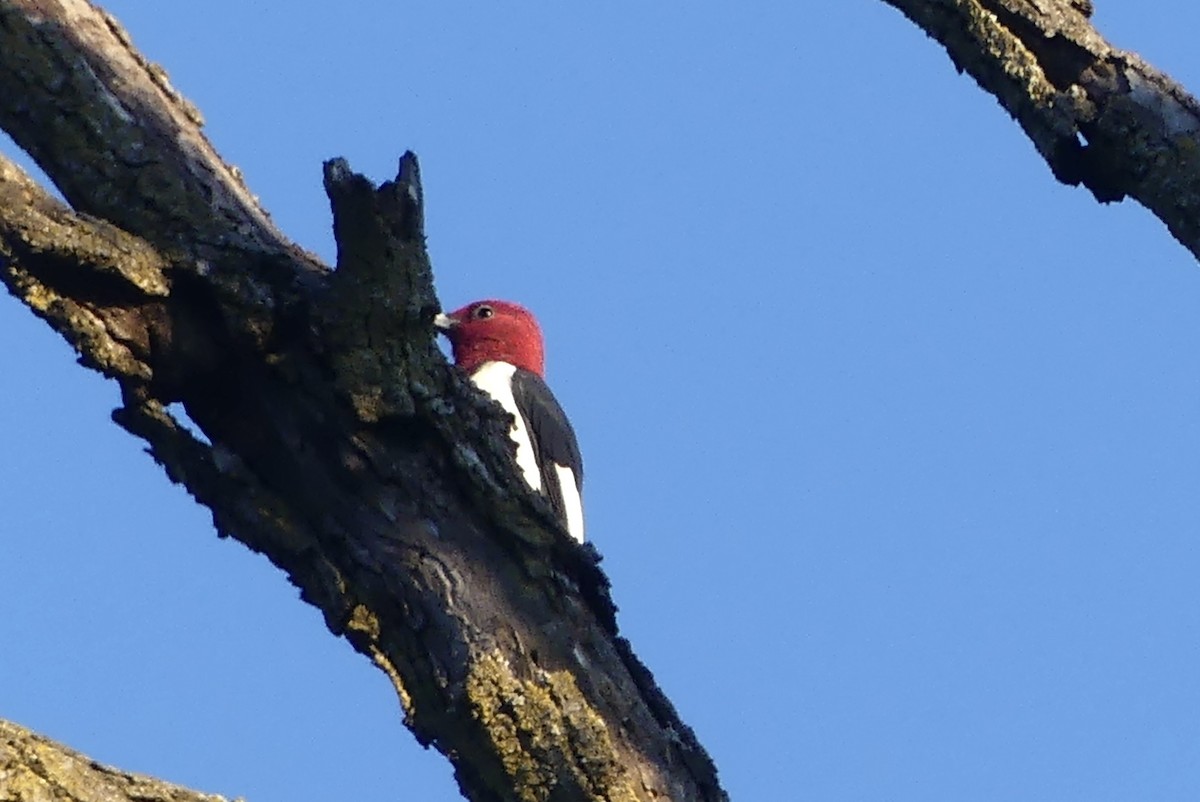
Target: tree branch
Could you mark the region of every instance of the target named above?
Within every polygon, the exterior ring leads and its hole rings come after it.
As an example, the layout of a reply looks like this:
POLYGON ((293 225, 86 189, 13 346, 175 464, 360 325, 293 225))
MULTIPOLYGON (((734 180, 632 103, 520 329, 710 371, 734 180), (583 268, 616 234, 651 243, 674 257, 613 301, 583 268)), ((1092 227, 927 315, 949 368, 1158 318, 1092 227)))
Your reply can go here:
POLYGON ((419 740, 449 756, 464 795, 474 800, 724 800, 709 758, 616 630, 615 613, 595 551, 571 542, 539 495, 530 493, 513 467, 507 417, 446 363, 434 344, 431 319, 439 307, 424 246, 422 192, 415 158, 406 155, 395 180, 378 188, 338 160, 325 165, 340 257, 334 273, 284 239, 199 131, 199 116, 135 50, 115 20, 82 0, 0 0, 0 123, 61 188, 71 207, 58 203, 11 163, 0 161, 0 281, 75 346, 83 362, 119 382, 123 401, 116 422, 146 441, 154 458, 212 512, 217 531, 269 556, 323 613, 327 625, 382 669, 397 688, 407 723, 419 740), (167 410, 180 402, 209 439, 195 438, 167 410))
POLYGON ((1200 105, 1184 88, 1134 54, 1112 47, 1090 24, 1091 0, 886 0, 944 46, 957 68, 970 74, 982 88, 994 95, 1020 125, 1061 183, 1086 186, 1102 203, 1134 197, 1162 220, 1180 243, 1200 259, 1200 105))
POLYGON ((225 802, 224 797, 196 792, 143 775, 132 774, 99 764, 80 754, 14 724, 0 720, 0 797, 9 800, 64 800, 68 802, 115 802, 122 799, 131 802, 225 802))
POLYGON ((173 89, 164 70, 137 53, 127 32, 112 15, 82 0, 10 0, 0 4, 0 38, 5 42, 4 72, 0 74, 0 93, 13 100, 0 105, 0 126, 41 165, 62 165, 51 177, 71 205, 163 246, 180 241, 192 250, 201 244, 236 245, 247 249, 292 252, 292 248, 242 182, 239 171, 224 162, 201 133, 202 117, 197 109, 173 89))

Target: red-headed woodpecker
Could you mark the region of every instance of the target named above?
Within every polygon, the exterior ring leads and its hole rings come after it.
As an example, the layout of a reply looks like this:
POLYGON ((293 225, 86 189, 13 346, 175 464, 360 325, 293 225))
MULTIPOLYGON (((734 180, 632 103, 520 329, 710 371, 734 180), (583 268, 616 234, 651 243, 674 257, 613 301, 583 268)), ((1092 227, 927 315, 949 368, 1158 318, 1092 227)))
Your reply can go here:
POLYGON ((474 302, 449 314, 439 314, 433 323, 449 338, 456 365, 468 375, 475 385, 496 400, 515 419, 509 434, 516 444, 516 462, 530 488, 544 494, 572 537, 583 543, 584 531, 581 491, 583 475, 581 455, 572 426, 544 380, 544 345, 540 328, 532 313, 517 304, 495 300, 474 302))

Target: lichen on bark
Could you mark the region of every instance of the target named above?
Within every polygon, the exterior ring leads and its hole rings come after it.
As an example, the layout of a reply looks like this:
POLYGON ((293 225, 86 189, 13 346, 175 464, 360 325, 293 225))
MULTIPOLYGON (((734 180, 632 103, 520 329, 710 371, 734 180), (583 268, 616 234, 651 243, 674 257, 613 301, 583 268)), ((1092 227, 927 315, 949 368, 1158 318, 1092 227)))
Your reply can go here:
POLYGON ((555 798, 579 799, 578 792, 597 802, 624 802, 639 799, 630 785, 630 780, 613 761, 613 746, 602 717, 594 711, 568 672, 537 670, 532 677, 518 678, 502 654, 495 652, 481 656, 473 662, 467 682, 467 697, 501 761, 520 802, 546 802, 555 798), (569 776, 561 776, 553 770, 560 766, 569 768, 569 776), (570 786, 567 796, 555 796, 566 785, 570 786))

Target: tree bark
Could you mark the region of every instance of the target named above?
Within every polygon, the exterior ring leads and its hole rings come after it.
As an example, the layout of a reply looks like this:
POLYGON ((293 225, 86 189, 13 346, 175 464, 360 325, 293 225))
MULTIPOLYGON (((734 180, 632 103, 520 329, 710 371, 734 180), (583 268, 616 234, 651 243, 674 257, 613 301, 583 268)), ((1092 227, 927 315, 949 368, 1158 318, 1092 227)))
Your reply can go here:
POLYGON ((14 724, 0 721, 0 800, 7 802, 39 802, 53 800, 69 800, 84 802, 227 802, 223 797, 195 792, 143 775, 132 774, 99 764, 80 754, 14 724))
POLYGON ((957 69, 969 73, 983 89, 994 95, 1025 132, 1060 182, 1087 187, 1102 203, 1135 198, 1162 220, 1177 240, 1200 259, 1200 105, 1183 87, 1132 53, 1113 48, 1091 25, 1092 0, 886 0, 945 47, 957 69))
POLYGON ((396 179, 378 188, 337 159, 324 166, 339 251, 334 272, 288 241, 201 133, 201 117, 137 51, 117 21, 85 0, 0 0, 0 124, 44 169, 70 204, 62 205, 12 163, 0 158, 0 281, 78 349, 82 363, 119 382, 123 397, 113 419, 144 441, 166 473, 211 510, 217 531, 267 555, 323 614, 328 627, 383 670, 396 688, 410 730, 451 759, 462 794, 473 800, 723 800, 714 765, 617 631, 614 609, 595 549, 575 545, 539 496, 528 491, 513 465, 505 415, 447 364, 435 346, 431 319, 438 309, 424 242, 421 184, 415 156, 404 155, 396 179), (194 437, 168 410, 180 402, 208 439, 194 437))
MULTIPOLYGON (((202 117, 137 50, 116 20, 83 0, 0 0, 0 125, 42 166, 70 204, 63 206, 9 161, 0 158, 0 281, 78 349, 82 362, 120 383, 123 402, 115 421, 142 439, 169 476, 211 509, 217 531, 269 556, 323 613, 327 624, 383 670, 396 687, 410 729, 452 759, 463 794, 472 800, 724 800, 711 761, 617 632, 608 586, 593 549, 576 547, 513 470, 503 414, 446 365, 433 343, 429 320, 438 308, 423 242, 420 176, 413 156, 403 157, 396 180, 377 188, 336 159, 324 168, 340 254, 334 273, 287 240, 201 133, 202 117), (209 439, 194 438, 167 410, 180 402, 209 439)), ((1200 257, 1200 105, 1174 82, 1132 54, 1113 48, 1091 27, 1089 0, 886 0, 942 44, 959 70, 969 72, 1016 119, 1060 182, 1086 186, 1103 203, 1133 197, 1147 206, 1194 255, 1200 257)), ((87 790, 52 780, 44 767, 84 761, 8 725, 0 728, 0 794, 33 800, 42 786, 57 798, 88 799, 87 790)), ((112 783, 144 781, 111 771, 112 783)), ((174 788, 180 798, 209 799, 174 788)))

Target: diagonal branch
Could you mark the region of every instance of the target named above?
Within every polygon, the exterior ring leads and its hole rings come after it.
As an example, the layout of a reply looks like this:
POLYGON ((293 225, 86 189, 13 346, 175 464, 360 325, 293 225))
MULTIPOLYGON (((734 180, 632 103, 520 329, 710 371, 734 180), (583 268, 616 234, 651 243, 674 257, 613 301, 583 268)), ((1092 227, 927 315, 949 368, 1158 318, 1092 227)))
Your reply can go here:
POLYGON ((118 423, 146 442, 153 457, 212 512, 217 530, 270 557, 323 613, 328 626, 385 671, 400 696, 406 722, 420 740, 449 756, 464 795, 476 800, 724 800, 711 760, 616 630, 614 607, 594 550, 576 546, 514 470, 505 415, 448 366, 433 342, 431 320, 438 307, 424 243, 422 193, 415 157, 405 156, 395 179, 378 188, 338 160, 325 166, 340 259, 333 273, 285 240, 200 133, 198 116, 135 49, 115 21, 83 0, 0 0, 0 124, 34 156, 71 204, 57 202, 12 164, 0 161, 0 281, 75 346, 83 362, 121 383, 123 406, 113 414, 118 423), (170 403, 180 402, 208 439, 193 436, 168 413, 170 403))
POLYGON ((107 220, 160 246, 182 241, 191 249, 202 243, 237 244, 244 248, 283 252, 293 249, 245 186, 237 170, 222 160, 201 132, 203 121, 197 109, 172 87, 164 70, 137 53, 126 31, 113 16, 83 0, 8 0, 0 4, 0 35, 6 68, 0 72, 0 95, 13 100, 0 105, 0 126, 47 171, 73 208, 107 220))
POLYGON ((66 802, 149 802, 226 802, 222 796, 199 793, 143 775, 133 774, 99 764, 89 758, 17 725, 0 720, 0 798, 7 800, 62 800, 66 802))
POLYGON ((151 342, 162 335, 157 324, 163 314, 163 302, 168 294, 165 260, 151 246, 106 222, 78 215, 56 200, 13 163, 0 156, 0 258, 5 271, 1 275, 12 292, 68 339, 81 353, 86 364, 112 377, 140 383, 150 379, 151 342), (75 266, 86 263, 91 273, 84 281, 75 266), (138 306, 139 315, 128 315, 129 306, 138 306))
POLYGON ((1070 185, 1084 184, 1101 202, 1118 201, 1129 195, 1157 215, 1180 243, 1200 259, 1200 105, 1183 87, 1132 53, 1113 48, 1090 24, 1091 0, 886 0, 944 46, 957 68, 972 75, 981 87, 995 96, 1026 133, 1059 181, 1070 185))

